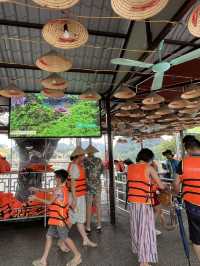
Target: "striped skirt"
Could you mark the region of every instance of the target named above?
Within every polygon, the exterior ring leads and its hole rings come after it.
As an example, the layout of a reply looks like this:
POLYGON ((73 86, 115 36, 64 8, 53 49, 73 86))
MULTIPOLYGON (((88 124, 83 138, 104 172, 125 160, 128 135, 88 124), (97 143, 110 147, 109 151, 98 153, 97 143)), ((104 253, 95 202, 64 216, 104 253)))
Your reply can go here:
POLYGON ((157 246, 156 233, 155 228, 155 224, 153 208, 149 205, 142 204, 136 203, 131 203, 129 209, 130 207, 130 219, 131 233, 132 247, 133 253, 137 254, 139 263, 158 263, 157 246))

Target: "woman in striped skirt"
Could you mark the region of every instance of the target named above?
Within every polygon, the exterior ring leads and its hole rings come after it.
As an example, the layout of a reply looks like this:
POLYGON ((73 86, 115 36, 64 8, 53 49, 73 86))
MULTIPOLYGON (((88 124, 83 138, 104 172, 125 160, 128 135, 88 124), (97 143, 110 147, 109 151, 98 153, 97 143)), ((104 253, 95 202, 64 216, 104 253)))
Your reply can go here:
POLYGON ((153 184, 158 186, 161 190, 165 188, 164 184, 161 182, 155 169, 150 165, 153 161, 154 155, 152 151, 148 149, 142 149, 138 154, 137 159, 137 163, 133 164, 128 167, 128 199, 130 211, 131 236, 132 242, 132 247, 133 253, 137 254, 140 266, 150 266, 149 262, 150 263, 158 263, 157 246, 155 224, 153 207, 153 199, 154 197, 152 191, 153 184))

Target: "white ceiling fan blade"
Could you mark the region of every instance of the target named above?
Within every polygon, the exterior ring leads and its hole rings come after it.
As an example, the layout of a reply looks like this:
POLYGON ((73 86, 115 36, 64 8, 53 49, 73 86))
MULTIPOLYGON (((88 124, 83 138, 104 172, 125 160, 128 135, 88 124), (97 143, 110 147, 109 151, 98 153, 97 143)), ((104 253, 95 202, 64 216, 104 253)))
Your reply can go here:
POLYGON ((111 62, 112 64, 121 65, 135 67, 145 68, 149 68, 153 66, 153 64, 143 62, 135 60, 126 59, 122 58, 115 58, 117 59, 112 59, 111 62))
POLYGON ((151 88, 151 91, 155 91, 161 89, 163 84, 164 74, 164 72, 156 72, 154 78, 151 88))
POLYGON ((174 66, 177 65, 187 62, 200 57, 200 48, 198 49, 197 49, 193 51, 181 56, 174 59, 170 61, 170 64, 174 66))

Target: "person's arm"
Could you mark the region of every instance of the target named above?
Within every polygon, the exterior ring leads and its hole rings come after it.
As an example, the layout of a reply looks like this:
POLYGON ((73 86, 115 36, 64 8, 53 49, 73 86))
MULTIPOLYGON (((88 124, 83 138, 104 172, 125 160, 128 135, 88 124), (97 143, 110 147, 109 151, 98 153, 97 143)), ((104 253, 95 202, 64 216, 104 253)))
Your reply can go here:
POLYGON ((50 205, 54 202, 56 198, 55 194, 53 194, 51 198, 51 200, 49 200, 45 199, 47 200, 36 197, 38 196, 32 195, 28 198, 30 201, 37 201, 45 204, 50 205))
POLYGON ((165 189, 165 185, 160 179, 156 170, 155 170, 151 165, 148 170, 149 172, 149 176, 151 177, 161 190, 164 190, 165 189))
POLYGON ((176 194, 179 194, 180 190, 181 183, 181 179, 179 175, 177 175, 176 179, 173 184, 174 188, 176 194))
POLYGON ((69 174, 71 179, 71 185, 72 201, 73 201, 71 205, 73 206, 71 207, 75 209, 77 204, 76 189, 76 181, 79 177, 80 173, 79 174, 79 170, 77 166, 78 165, 72 164, 71 169, 69 174))
POLYGON ((32 192, 46 192, 47 193, 55 191, 54 190, 54 188, 47 188, 49 189, 45 188, 47 189, 44 188, 30 187, 28 190, 32 192))

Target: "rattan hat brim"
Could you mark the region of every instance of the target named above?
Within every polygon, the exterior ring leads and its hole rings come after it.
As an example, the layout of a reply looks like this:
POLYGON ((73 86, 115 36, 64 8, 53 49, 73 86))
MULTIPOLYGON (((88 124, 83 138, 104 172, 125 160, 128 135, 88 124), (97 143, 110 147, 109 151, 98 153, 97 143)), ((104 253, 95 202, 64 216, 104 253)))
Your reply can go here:
POLYGON ((156 110, 160 108, 160 105, 159 104, 156 104, 152 105, 145 105, 141 107, 142 110, 147 111, 151 111, 156 110))
POLYGON ((192 12, 189 18, 188 23, 188 29, 191 34, 196 37, 200 37, 200 5, 198 5, 192 12))
POLYGON ((127 87, 121 87, 118 91, 114 93, 114 97, 116 98, 123 99, 129 99, 133 98, 136 94, 134 91, 127 87))
POLYGON ((41 81, 42 86, 49 89, 56 90, 65 90, 68 86, 69 85, 68 81, 67 81, 58 75, 54 73, 55 74, 52 74, 46 78, 41 81))
POLYGON ((42 94, 47 97, 54 98, 60 98, 64 97, 64 92, 60 90, 54 90, 45 88, 42 90, 42 94))
POLYGON ((169 0, 111 0, 111 4, 114 11, 120 16, 127 19, 134 20, 143 20, 152 17, 157 14, 162 10, 165 8, 168 3, 169 0))
POLYGON ((168 104, 168 106, 169 108, 177 110, 182 109, 186 107, 188 103, 186 100, 175 100, 177 101, 173 101, 168 104))
POLYGON ((86 90, 88 91, 85 91, 85 92, 78 97, 82 100, 89 100, 87 101, 91 100, 98 101, 101 99, 101 95, 94 91, 90 89, 86 90))
POLYGON ((155 112, 155 114, 162 116, 167 115, 173 114, 174 112, 174 110, 172 109, 167 108, 169 107, 161 107, 160 109, 155 112))
POLYGON ((71 7, 79 2, 81 0, 32 0, 39 5, 42 5, 40 6, 56 9, 66 9, 71 7))
POLYGON ((87 30, 83 25, 76 21, 69 19, 58 19, 56 20, 52 20, 50 21, 43 27, 42 34, 46 42, 55 47, 65 49, 70 49, 77 48, 85 44, 88 40, 89 35, 87 30), (64 34, 64 29, 65 25, 67 25, 67 29, 70 34, 65 37, 64 34), (71 34, 72 36, 69 35, 71 34))
POLYGON ((69 60, 68 60, 61 55, 55 52, 50 52, 42 56, 36 60, 36 65, 41 69, 50 72, 62 72, 70 70, 72 66, 72 62, 69 60))
POLYGON ((142 103, 145 105, 150 105, 159 104, 165 101, 164 97, 161 96, 157 94, 153 94, 155 95, 150 95, 143 100, 142 103))
POLYGON ((121 110, 123 110, 127 111, 139 109, 139 105, 135 103, 124 103, 126 104, 122 104, 120 107, 121 110))
POLYGON ((181 98, 187 100, 194 99, 200 97, 200 88, 199 86, 191 89, 190 89, 187 91, 181 94, 181 98))
POLYGON ((10 84, 7 88, 0 90, 0 96, 7 97, 5 98, 18 97, 22 97, 26 94, 25 93, 13 84, 10 84))

